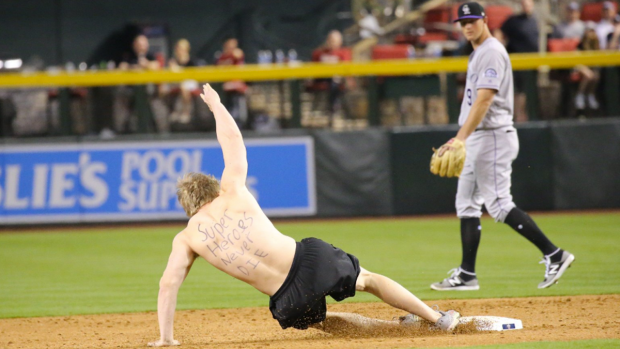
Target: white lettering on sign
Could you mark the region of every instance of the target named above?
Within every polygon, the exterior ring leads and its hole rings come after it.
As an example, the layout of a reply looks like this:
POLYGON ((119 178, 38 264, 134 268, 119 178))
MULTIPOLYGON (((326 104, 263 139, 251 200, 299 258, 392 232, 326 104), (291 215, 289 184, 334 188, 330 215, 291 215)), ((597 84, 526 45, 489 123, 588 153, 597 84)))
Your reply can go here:
POLYGON ((122 168, 121 179, 125 181, 126 180, 131 180, 131 171, 139 166, 140 155, 136 152, 132 152, 128 151, 123 154, 122 168))
POLYGON ((48 181, 49 165, 45 164, 34 165, 33 197, 32 204, 32 208, 38 208, 36 209, 44 208, 46 203, 47 189, 48 181))
POLYGON ((121 211, 130 211, 138 209, 143 211, 156 210, 168 210, 176 208, 175 204, 177 199, 176 192, 176 181, 148 182, 144 181, 140 182, 130 181, 122 184, 119 191, 120 196, 122 200, 118 206, 121 211))
POLYGON ((74 190, 75 184, 75 180, 72 176, 77 176, 79 170, 77 164, 54 164, 52 167, 52 175, 50 193, 50 208, 65 208, 74 207, 76 200, 74 195, 66 196, 66 192, 74 190))
POLYGON ((5 202, 4 207, 7 209, 24 209, 28 207, 29 203, 28 198, 24 197, 19 198, 19 184, 20 178, 21 166, 17 165, 10 165, 6 166, 5 191, 5 202))
POLYGON ((202 150, 188 150, 176 149, 167 154, 159 150, 151 150, 141 153, 134 151, 128 151, 123 154, 121 177, 122 182, 119 189, 120 201, 118 207, 123 212, 136 210, 145 211, 179 209, 179 206, 176 201, 176 181, 185 174, 189 172, 201 172, 202 156, 202 150))
POLYGON ((139 173, 142 178, 149 181, 155 181, 161 177, 164 171, 165 167, 165 158, 161 151, 147 151, 142 157, 142 161, 140 162, 139 173), (152 162, 154 166, 150 166, 152 162), (154 169, 151 172, 151 167, 154 169))
POLYGON ((82 153, 79 158, 80 168, 80 185, 86 190, 92 193, 92 195, 80 195, 80 204, 86 208, 95 208, 100 206, 106 202, 109 195, 109 191, 107 183, 96 175, 104 175, 107 171, 107 165, 102 162, 90 162, 90 154, 86 153, 82 153))
POLYGON ((94 208, 99 207, 105 203, 109 196, 108 183, 101 177, 107 173, 107 165, 102 162, 92 162, 89 153, 81 153, 79 157, 79 163, 34 163, 31 168, 22 168, 22 165, 7 165, 4 180, 4 198, 3 194, 3 187, 0 185, 0 205, 7 209, 18 209, 75 208, 78 202, 83 208, 94 208))

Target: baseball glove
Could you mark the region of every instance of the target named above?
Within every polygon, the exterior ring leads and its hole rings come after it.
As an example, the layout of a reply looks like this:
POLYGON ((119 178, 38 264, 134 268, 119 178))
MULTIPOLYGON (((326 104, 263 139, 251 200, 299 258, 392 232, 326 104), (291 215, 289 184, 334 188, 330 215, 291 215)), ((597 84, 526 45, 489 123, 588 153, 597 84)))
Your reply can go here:
POLYGON ((433 149, 434 153, 432 156, 430 164, 430 169, 431 173, 444 177, 459 177, 463 168, 466 156, 465 144, 461 141, 455 138, 452 138, 438 149, 433 149))

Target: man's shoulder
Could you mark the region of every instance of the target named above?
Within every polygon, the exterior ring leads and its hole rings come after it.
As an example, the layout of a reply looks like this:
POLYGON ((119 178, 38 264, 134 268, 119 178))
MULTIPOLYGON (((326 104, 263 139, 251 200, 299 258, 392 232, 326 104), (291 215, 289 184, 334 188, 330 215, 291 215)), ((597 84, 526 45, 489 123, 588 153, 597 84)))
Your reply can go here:
POLYGON ((494 38, 490 38, 491 42, 489 43, 488 48, 489 52, 495 52, 499 53, 503 55, 507 55, 507 51, 505 47, 498 39, 494 38))
POLYGON ((479 47, 479 53, 477 51, 478 61, 483 60, 496 59, 500 57, 505 59, 509 57, 506 49, 502 43, 498 40, 496 38, 490 37, 487 42, 483 45, 479 47))
POLYGON ((188 245, 190 240, 189 231, 191 231, 190 225, 188 222, 188 225, 183 230, 176 234, 174 238, 173 239, 173 245, 183 244, 184 245, 188 245))

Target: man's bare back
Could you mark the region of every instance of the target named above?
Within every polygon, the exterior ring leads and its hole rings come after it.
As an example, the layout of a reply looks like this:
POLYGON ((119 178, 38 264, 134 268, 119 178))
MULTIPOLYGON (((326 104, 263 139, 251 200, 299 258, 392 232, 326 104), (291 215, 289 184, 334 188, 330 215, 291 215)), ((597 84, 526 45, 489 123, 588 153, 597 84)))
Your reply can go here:
POLYGON ((219 197, 199 210, 190 220, 186 229, 179 234, 192 250, 215 267, 232 276, 253 286, 260 291, 271 296, 280 288, 289 272, 295 252, 295 240, 280 233, 267 218, 250 192, 245 188, 240 188, 229 193, 221 193, 219 197))

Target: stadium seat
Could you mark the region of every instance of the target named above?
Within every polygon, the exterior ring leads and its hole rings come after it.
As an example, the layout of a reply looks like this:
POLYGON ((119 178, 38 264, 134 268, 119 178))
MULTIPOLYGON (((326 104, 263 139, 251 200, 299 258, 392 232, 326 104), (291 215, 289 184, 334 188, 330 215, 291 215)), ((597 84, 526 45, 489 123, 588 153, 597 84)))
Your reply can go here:
MULTIPOLYGON (((588 3, 584 4, 581 13, 581 19, 584 21, 589 21, 598 22, 601 20, 602 16, 603 2, 597 2, 595 3, 588 3)), ((616 2, 612 2, 617 10, 618 6, 616 2)))
POLYGON ((548 52, 571 52, 576 50, 581 40, 577 38, 569 38, 565 39, 548 39, 548 52))
POLYGON ((510 6, 500 5, 495 5, 491 6, 488 6, 484 9, 488 18, 488 26, 491 31, 501 28, 502 24, 513 14, 513 10, 510 6))
POLYGON ((410 44, 412 45, 416 43, 416 38, 414 35, 408 34, 397 34, 394 38, 393 42, 395 43, 393 44, 410 44))
POLYGON ((452 11, 451 7, 443 6, 439 6, 428 11, 425 15, 423 23, 424 23, 424 27, 428 29, 432 29, 432 23, 451 23, 451 11, 452 11))
POLYGON ((421 35, 417 38, 417 43, 422 44, 426 44, 433 41, 445 41, 449 39, 449 35, 445 32, 426 32, 425 34, 421 35))
POLYGON ((426 12, 423 22, 423 26, 427 33, 418 36, 416 42, 422 44, 432 41, 444 41, 449 39, 450 33, 443 28, 445 25, 452 26, 452 7, 446 6, 439 6, 426 12))
POLYGON ((413 48, 411 45, 401 44, 394 45, 378 45, 373 48, 371 56, 373 61, 374 60, 402 59, 409 57, 413 48))

